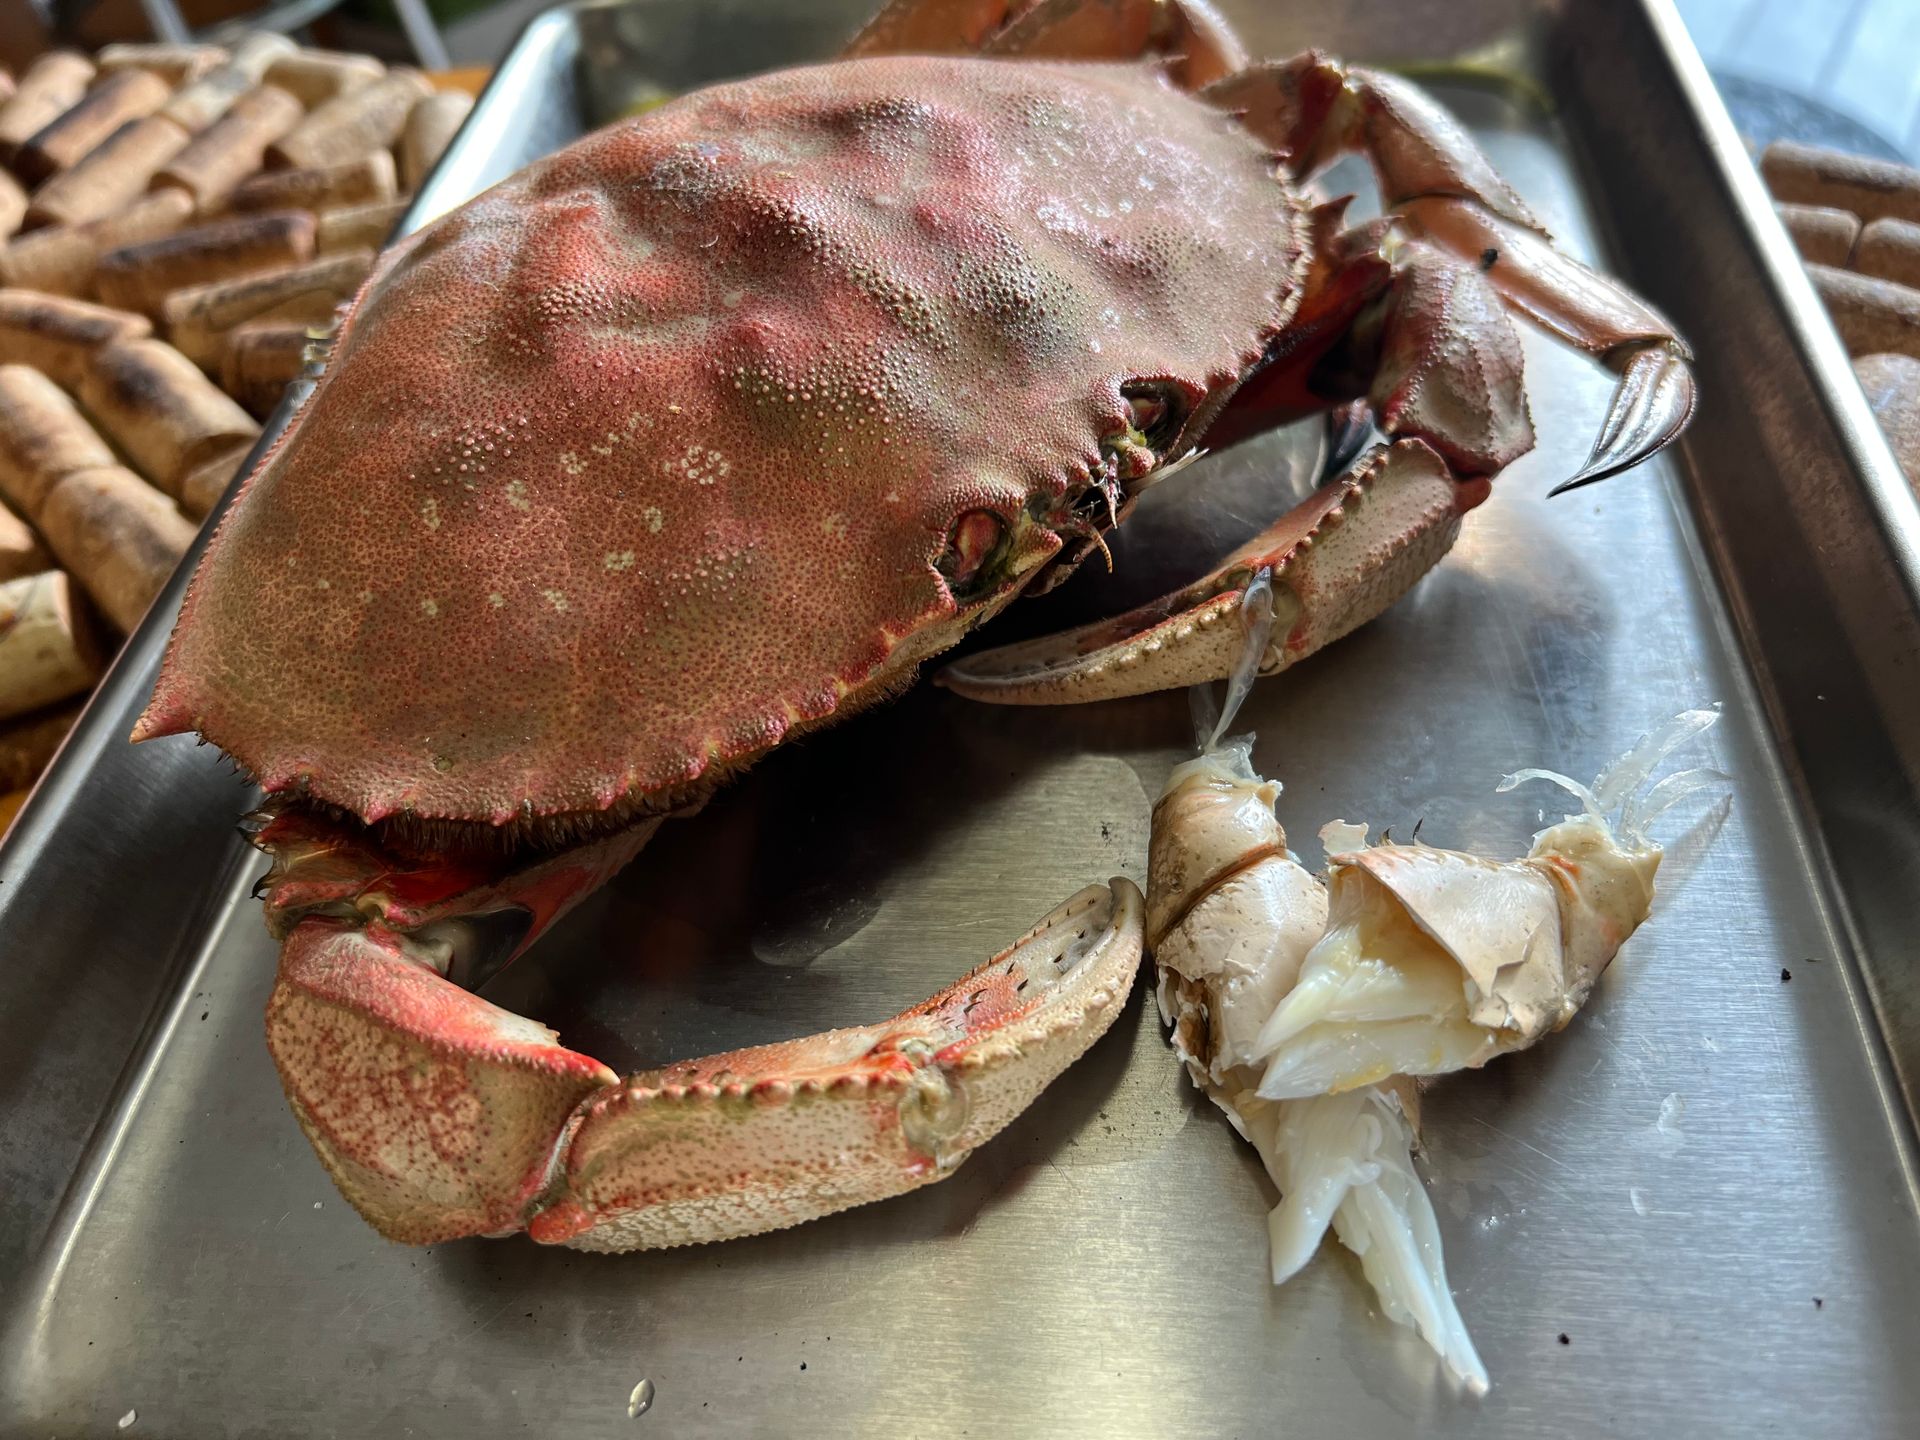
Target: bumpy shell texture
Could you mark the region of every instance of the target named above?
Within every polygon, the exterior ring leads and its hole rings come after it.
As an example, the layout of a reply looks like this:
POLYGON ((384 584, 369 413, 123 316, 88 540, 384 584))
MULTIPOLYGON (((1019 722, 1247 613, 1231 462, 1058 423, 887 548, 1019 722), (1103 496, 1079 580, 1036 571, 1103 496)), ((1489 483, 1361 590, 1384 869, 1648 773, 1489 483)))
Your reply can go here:
POLYGON ((1035 566, 1060 546, 1052 528, 1128 421, 1123 382, 1164 379, 1196 409, 1219 402, 1290 314, 1306 242, 1297 201, 1254 140, 1147 69, 907 57, 840 63, 702 91, 581 140, 445 217, 385 257, 343 328, 330 369, 290 435, 249 480, 195 578, 143 734, 200 730, 276 790, 295 784, 370 821, 395 812, 502 823, 517 815, 591 812, 677 788, 761 751, 956 637, 973 596, 954 594, 938 565, 960 516, 979 509, 1000 517, 1001 574, 1035 566))

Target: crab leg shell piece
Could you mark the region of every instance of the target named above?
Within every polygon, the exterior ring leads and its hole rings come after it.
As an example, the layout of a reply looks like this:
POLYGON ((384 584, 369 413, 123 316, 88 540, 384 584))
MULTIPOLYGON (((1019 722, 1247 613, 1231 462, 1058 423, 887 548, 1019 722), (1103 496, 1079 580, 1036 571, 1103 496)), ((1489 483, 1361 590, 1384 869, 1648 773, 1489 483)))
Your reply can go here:
POLYGON ((1410 438, 1373 451, 1345 476, 1323 488, 1242 547, 1211 574, 1181 591, 1111 620, 973 655, 942 670, 938 682, 975 700, 1028 704, 1065 704, 1127 696, 1219 679, 1231 673, 1242 643, 1238 612, 1246 584, 1260 568, 1271 569, 1275 610, 1273 638, 1259 668, 1262 675, 1277 673, 1381 614, 1439 561, 1454 542, 1462 515, 1486 496, 1487 481, 1461 481, 1426 442, 1410 438))
POLYGON ((338 1189, 362 1216, 388 1239, 417 1244, 518 1229, 544 1189, 569 1116, 587 1095, 618 1080, 604 1064, 558 1045, 553 1031, 475 996, 443 978, 422 946, 378 924, 357 929, 334 919, 302 920, 288 937, 267 1011, 267 1040, 295 1116, 338 1189))
POLYGON ((1261 1024, 1293 986, 1328 917, 1326 890, 1290 855, 1271 807, 1280 787, 1252 771, 1250 737, 1242 737, 1175 769, 1154 811, 1147 907, 1162 1017, 1171 1029, 1173 1048, 1193 1079, 1259 1154, 1283 1199, 1269 1216, 1272 1280, 1281 1285, 1308 1263, 1329 1228, 1358 1256, 1388 1318, 1417 1328, 1472 1390, 1484 1392, 1488 1381, 1448 1287, 1435 1217, 1410 1159, 1419 1114, 1413 1082, 1402 1077, 1341 1095, 1272 1102, 1253 1093, 1261 1072, 1253 1053, 1261 1024))
POLYGON ((1425 846, 1382 845, 1332 857, 1329 876, 1331 903, 1326 933, 1304 962, 1298 983, 1261 1030, 1254 1052, 1268 1063, 1258 1094, 1272 1100, 1343 1091, 1399 1074, 1430 1075, 1483 1065, 1497 1055, 1528 1047, 1572 1018, 1620 947, 1650 912, 1659 847, 1619 844, 1604 821, 1581 815, 1541 832, 1527 859, 1503 863, 1425 846))
POLYGON ((1250 741, 1242 738, 1176 768, 1153 812, 1150 845, 1146 930, 1158 970, 1157 1002, 1180 1057, 1198 1085, 1214 1094, 1233 1067, 1252 1063, 1252 1046, 1261 1024, 1296 981, 1302 962, 1324 927, 1328 905, 1323 887, 1291 856, 1273 810, 1280 786, 1253 773, 1249 757, 1250 741))
POLYGON ((1044 919, 1017 943, 937 996, 889 1021, 711 1057, 640 1075, 590 1098, 577 1119, 557 1182, 559 1196, 528 1222, 533 1238, 589 1250, 618 1251, 709 1242, 786 1227, 913 1189, 942 1178, 1022 1111, 1110 1026, 1126 999, 1142 950, 1142 899, 1129 881, 1084 889, 1044 919))

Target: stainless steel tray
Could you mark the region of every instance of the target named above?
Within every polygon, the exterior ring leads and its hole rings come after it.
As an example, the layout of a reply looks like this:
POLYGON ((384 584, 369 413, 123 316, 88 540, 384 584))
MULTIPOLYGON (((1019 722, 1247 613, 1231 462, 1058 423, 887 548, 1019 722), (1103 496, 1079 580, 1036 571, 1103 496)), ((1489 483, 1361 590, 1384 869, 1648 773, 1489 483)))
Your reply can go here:
MULTIPOLYGON (((1411 826, 1441 844, 1518 845, 1538 817, 1490 785, 1521 763, 1589 774, 1650 723, 1707 698, 1727 704, 1709 759, 1735 776, 1732 815, 1572 1027, 1550 1044, 1434 1090, 1425 1155, 1460 1302, 1496 1382, 1486 1401, 1456 1398, 1422 1343, 1372 1313, 1355 1265, 1331 1250, 1282 1291, 1266 1282, 1265 1185, 1252 1158, 1176 1073, 1145 998, 1023 1119, 943 1185, 787 1233, 718 1247, 608 1259, 502 1241, 405 1250, 380 1242, 336 1196, 286 1112, 259 1034, 274 955, 245 889, 260 867, 233 833, 248 790, 207 748, 122 743, 150 682, 180 582, 130 645, 0 855, 0 1428, 6 1435, 93 1434, 232 1435, 631 1434, 627 1396, 644 1377, 658 1396, 640 1425, 669 1435, 1916 1434, 1920 1257, 1912 1147, 1920 1026, 1910 918, 1920 887, 1920 518, 1670 6, 1647 3, 1232 4, 1257 51, 1319 46, 1414 64, 1466 56, 1507 83, 1435 82, 1574 251, 1602 257, 1672 314, 1700 349, 1702 412, 1678 456, 1560 502, 1542 496, 1583 453, 1608 387, 1589 365, 1542 342, 1528 348, 1541 445, 1501 482, 1451 558, 1388 618, 1254 696, 1262 768, 1288 781, 1282 817, 1302 840, 1333 815, 1411 826), (1677 1134, 1655 1128, 1666 1096, 1685 1103, 1677 1134)), ((1149 799, 1189 739, 1182 695, 1066 711, 978 709, 923 686, 901 703, 777 755, 693 821, 682 823, 488 992, 621 1066, 884 1015, 974 963, 1086 880, 1143 869, 1149 799)), ((415 212, 415 223, 609 114, 643 77, 672 89, 827 51, 867 2, 649 1, 550 13, 527 30, 415 212)), ((1224 531, 1263 482, 1281 491, 1311 474, 1311 433, 1195 466, 1182 486, 1224 531)), ((1084 584, 1053 609, 1112 601, 1084 584)))

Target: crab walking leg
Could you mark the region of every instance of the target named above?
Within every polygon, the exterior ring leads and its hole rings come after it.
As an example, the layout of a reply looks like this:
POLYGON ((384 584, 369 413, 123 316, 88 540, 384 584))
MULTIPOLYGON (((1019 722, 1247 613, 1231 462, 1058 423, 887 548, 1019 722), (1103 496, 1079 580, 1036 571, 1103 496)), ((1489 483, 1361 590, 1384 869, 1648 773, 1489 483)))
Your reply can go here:
POLYGON ((1342 152, 1365 154, 1378 178, 1383 205, 1408 232, 1483 270, 1503 299, 1561 338, 1595 355, 1621 378, 1589 461, 1559 489, 1592 482, 1635 465, 1679 436, 1697 403, 1687 347, 1667 320, 1623 286, 1555 250, 1543 228, 1459 123, 1417 85, 1308 51, 1289 60, 1252 66, 1208 86, 1203 98, 1242 117, 1247 127, 1274 145, 1294 174, 1304 177, 1342 152))
POLYGON ((1277 622, 1258 669, 1263 676, 1279 672, 1384 612, 1451 548, 1462 516, 1487 495, 1487 481, 1460 478, 1429 444, 1409 438, 1369 452, 1348 474, 1329 484, 1238 550, 1208 576, 1167 597, 1115 618, 1039 639, 984 651, 947 666, 936 681, 972 699, 1002 703, 1067 704, 1132 695, 1219 679, 1229 674, 1241 653, 1237 614, 1248 584, 1261 570, 1271 572, 1277 622))
POLYGON ((1389 1319, 1415 1327, 1470 1389, 1485 1391, 1488 1380, 1448 1288, 1435 1217, 1410 1160, 1417 1118, 1412 1085, 1402 1080, 1337 1096, 1274 1102, 1253 1093, 1260 1071, 1254 1053, 1259 1027, 1294 985, 1302 964, 1326 923, 1325 889, 1291 855, 1272 809, 1280 787, 1252 772, 1249 738, 1243 737, 1176 769, 1154 812, 1150 847, 1148 929, 1157 970, 1157 998, 1175 1050, 1193 1078, 1258 1152, 1282 1198, 1269 1217, 1272 1283, 1283 1284, 1309 1261, 1329 1227, 1358 1255, 1389 1319))
POLYGON ((1132 883, 1116 878, 1109 887, 1091 886, 1051 913, 1015 944, 935 997, 886 1022, 698 1060, 639 1075, 589 1098, 576 1117, 552 1199, 528 1223, 534 1239, 598 1251, 622 1251, 708 1242, 783 1228, 938 1181, 1012 1120, 1109 1028, 1128 995, 1142 952, 1142 900, 1132 883))
POLYGON ((1027 7, 1031 0, 894 0, 877 11, 840 53, 842 58, 906 54, 969 54, 977 52, 1012 16, 1027 7))

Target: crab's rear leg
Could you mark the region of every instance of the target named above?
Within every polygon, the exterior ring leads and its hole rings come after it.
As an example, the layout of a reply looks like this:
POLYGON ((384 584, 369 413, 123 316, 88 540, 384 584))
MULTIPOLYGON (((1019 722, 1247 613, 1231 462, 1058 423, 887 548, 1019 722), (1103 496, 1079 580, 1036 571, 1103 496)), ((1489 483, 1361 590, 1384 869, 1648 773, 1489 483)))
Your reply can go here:
POLYGON ((1252 66, 1206 87, 1203 99, 1241 116, 1244 125, 1276 148, 1291 172, 1305 178, 1340 153, 1364 154, 1376 175, 1383 206, 1399 230, 1479 269, 1506 303, 1563 340, 1596 356, 1620 377, 1613 400, 1587 464, 1558 489, 1590 483, 1636 464, 1677 438, 1692 416, 1696 398, 1687 349, 1668 320, 1622 285, 1563 254, 1461 125, 1419 88, 1396 77, 1308 52, 1288 60, 1252 66))
POLYGON ((296 811, 275 818, 258 839, 276 858, 264 888, 269 923, 285 942, 267 1016, 268 1043, 295 1115, 340 1191, 382 1235, 413 1244, 526 1229, 537 1239, 608 1251, 715 1240, 786 1226, 937 1181, 1017 1114, 1107 1029, 1123 1004, 1142 951, 1142 900, 1128 881, 1088 887, 994 959, 924 1003, 886 1022, 693 1061, 622 1080, 598 1060, 562 1046, 553 1031, 469 992, 489 972, 474 943, 505 925, 505 951, 516 952, 629 858, 656 822, 521 866, 500 858, 409 862, 386 853, 371 835, 296 811))

